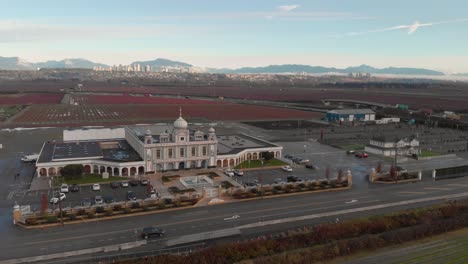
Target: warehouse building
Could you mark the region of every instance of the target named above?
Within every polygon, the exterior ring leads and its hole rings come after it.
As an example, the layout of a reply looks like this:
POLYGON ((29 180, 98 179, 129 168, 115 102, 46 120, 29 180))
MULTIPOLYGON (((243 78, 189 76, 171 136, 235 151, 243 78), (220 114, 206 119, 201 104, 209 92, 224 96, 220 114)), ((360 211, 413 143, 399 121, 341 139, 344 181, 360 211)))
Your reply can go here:
POLYGON ((373 110, 369 109, 336 109, 327 112, 326 117, 329 122, 343 122, 364 121, 374 121, 375 119, 375 113, 373 110))

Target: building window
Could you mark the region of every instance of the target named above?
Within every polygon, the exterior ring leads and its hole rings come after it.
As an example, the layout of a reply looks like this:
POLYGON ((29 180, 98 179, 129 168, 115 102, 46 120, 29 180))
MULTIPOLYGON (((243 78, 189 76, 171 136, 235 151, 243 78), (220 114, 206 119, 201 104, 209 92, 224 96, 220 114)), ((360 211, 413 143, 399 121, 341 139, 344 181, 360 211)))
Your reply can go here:
POLYGON ((180 137, 180 141, 184 141, 186 139, 184 137, 180 137))
POLYGON ((205 156, 207 155, 207 148, 205 147, 204 146, 202 152, 204 157, 205 156))
POLYGON ((172 149, 168 149, 168 154, 169 158, 173 158, 173 150, 172 149))
POLYGON ((161 151, 162 150, 158 149, 156 151, 156 157, 157 159, 161 159, 161 151))
POLYGON ((184 148, 180 148, 180 157, 184 157, 184 148))
POLYGON ((196 156, 196 149, 197 148, 193 147, 191 149, 191 154, 192 156, 196 156))

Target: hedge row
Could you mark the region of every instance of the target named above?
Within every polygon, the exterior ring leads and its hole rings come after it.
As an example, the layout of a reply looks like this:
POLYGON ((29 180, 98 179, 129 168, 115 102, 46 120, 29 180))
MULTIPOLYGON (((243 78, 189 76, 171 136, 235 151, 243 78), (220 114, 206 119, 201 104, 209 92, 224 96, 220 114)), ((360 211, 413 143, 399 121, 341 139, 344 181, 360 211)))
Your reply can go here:
MULTIPOLYGON (((468 202, 446 204, 439 206, 413 210, 387 215, 341 222, 342 223, 330 223, 322 224, 312 227, 301 233, 277 239, 263 239, 252 241, 226 244, 215 246, 184 256, 157 256, 149 258, 147 263, 164 263, 179 264, 191 263, 195 264, 214 263, 233 263, 245 260, 260 264, 285 263, 308 263, 318 261, 327 261, 339 256, 344 256, 363 249, 373 249, 423 238, 468 226, 468 202)), ((119 262, 124 264, 134 263, 135 259, 119 262)))

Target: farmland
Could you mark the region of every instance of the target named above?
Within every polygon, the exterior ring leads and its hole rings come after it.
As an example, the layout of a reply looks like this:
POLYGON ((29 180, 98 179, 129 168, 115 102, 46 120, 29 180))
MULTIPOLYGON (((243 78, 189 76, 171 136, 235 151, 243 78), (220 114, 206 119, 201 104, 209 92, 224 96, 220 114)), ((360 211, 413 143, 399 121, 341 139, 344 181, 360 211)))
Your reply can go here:
POLYGON ((73 95, 72 97, 73 101, 81 105, 121 104, 175 104, 179 105, 196 104, 216 104, 216 102, 209 100, 199 100, 180 98, 154 97, 147 95, 149 94, 134 95, 130 95, 126 94, 122 95, 73 95))
MULTIPOLYGON (((126 124, 142 122, 152 122, 166 120, 172 120, 176 118, 178 114, 179 104, 151 105, 137 104, 139 105, 85 105, 81 106, 65 105, 35 105, 31 106, 12 120, 12 124, 19 125, 32 125, 36 126, 51 125, 65 126, 72 125, 79 125, 126 124)), ((251 105, 243 105, 224 103, 218 103, 214 104, 191 104, 183 105, 183 110, 184 116, 189 120, 193 119, 224 120, 228 121, 249 120, 304 119, 320 118, 323 116, 317 113, 286 109, 251 105)))

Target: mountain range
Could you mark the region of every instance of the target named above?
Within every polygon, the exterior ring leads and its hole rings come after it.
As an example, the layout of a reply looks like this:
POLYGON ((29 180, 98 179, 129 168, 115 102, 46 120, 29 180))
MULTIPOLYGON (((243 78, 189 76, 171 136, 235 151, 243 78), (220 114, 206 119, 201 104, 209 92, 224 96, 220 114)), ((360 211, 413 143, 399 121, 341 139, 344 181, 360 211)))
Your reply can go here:
MULTIPOLYGON (((344 74, 361 72, 375 74, 413 75, 440 76, 445 76, 443 72, 420 68, 399 68, 395 67, 381 68, 377 68, 367 65, 363 65, 341 69, 332 67, 315 66, 295 64, 285 64, 281 65, 273 65, 262 67, 246 67, 235 69, 221 68, 223 69, 211 68, 205 70, 210 73, 229 73, 233 74, 256 73, 258 74, 263 73, 275 74, 288 73, 309 73, 313 74, 334 73, 342 73, 344 74)), ((39 68, 83 68, 90 69, 94 67, 109 67, 108 65, 97 63, 84 59, 66 59, 58 61, 50 61, 34 63, 28 62, 18 57, 0 57, 0 69, 7 70, 35 70, 39 68)), ((159 58, 151 61, 136 61, 130 64, 139 64, 143 67, 148 65, 152 67, 153 71, 158 71, 163 67, 167 66, 176 67, 191 67, 192 65, 187 63, 159 58)), ((468 76, 468 74, 459 73, 455 76, 468 76)))

